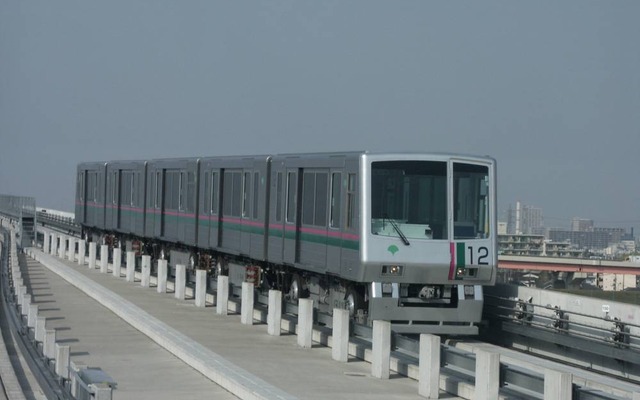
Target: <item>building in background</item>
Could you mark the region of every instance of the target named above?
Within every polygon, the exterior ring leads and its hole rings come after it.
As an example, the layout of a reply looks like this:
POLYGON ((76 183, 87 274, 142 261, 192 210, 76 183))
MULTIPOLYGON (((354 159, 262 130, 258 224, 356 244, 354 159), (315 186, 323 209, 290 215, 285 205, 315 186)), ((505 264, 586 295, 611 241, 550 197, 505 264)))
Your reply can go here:
POLYGON ((589 232, 593 231, 594 227, 594 221, 590 219, 587 219, 575 217, 572 219, 571 226, 571 231, 576 232, 589 232))
POLYGON ((542 209, 535 207, 526 205, 518 201, 515 206, 515 210, 510 204, 507 217, 507 234, 544 235, 544 226, 542 209))

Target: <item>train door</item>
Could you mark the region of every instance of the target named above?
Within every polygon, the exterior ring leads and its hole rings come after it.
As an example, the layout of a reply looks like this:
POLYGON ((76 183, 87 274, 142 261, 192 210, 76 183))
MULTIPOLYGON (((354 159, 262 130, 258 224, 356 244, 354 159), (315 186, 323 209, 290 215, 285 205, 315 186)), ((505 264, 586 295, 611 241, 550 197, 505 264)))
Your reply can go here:
POLYGON ((164 218, 161 211, 164 209, 164 203, 165 199, 163 195, 164 191, 164 169, 158 169, 153 171, 153 179, 155 183, 155 189, 153 205, 154 211, 153 213, 149 213, 148 217, 151 217, 153 221, 152 225, 153 227, 153 236, 160 237, 164 235, 163 227, 163 222, 164 218))
POLYGON ((275 166, 271 173, 272 175, 270 181, 271 188, 269 192, 270 197, 268 202, 270 209, 269 216, 269 220, 267 232, 268 236, 267 251, 269 261, 277 263, 281 263, 283 259, 284 233, 284 221, 286 193, 285 189, 286 175, 283 170, 277 170, 275 166))
POLYGON ((76 214, 76 220, 82 223, 86 222, 86 175, 85 170, 79 170, 78 175, 77 181, 77 185, 76 214))
POLYGON ((252 183, 252 173, 248 170, 242 170, 242 180, 241 215, 239 229, 240 227, 240 245, 239 249, 241 254, 250 255, 251 237, 251 232, 249 224, 251 224, 251 213, 252 183))
POLYGON ((359 272, 360 248, 360 239, 359 220, 360 218, 358 201, 359 195, 358 188, 362 186, 361 182, 358 182, 359 172, 359 160, 347 160, 345 164, 345 172, 342 178, 343 184, 342 190, 346 192, 342 194, 344 201, 341 213, 341 217, 343 226, 342 230, 341 251, 341 276, 346 277, 352 277, 359 272))
POLYGON ((328 170, 324 169, 304 169, 302 176, 302 198, 300 203, 301 209, 301 218, 299 222, 299 239, 298 246, 300 254, 298 260, 300 263, 305 265, 320 272, 324 272, 327 264, 327 235, 328 231, 327 222, 328 186, 329 176, 328 170))
POLYGON ((299 208, 300 190, 302 185, 299 184, 300 176, 298 169, 290 168, 286 168, 285 188, 286 186, 285 195, 284 230, 283 234, 284 238, 283 253, 283 262, 291 264, 298 262, 299 258, 299 249, 298 247, 300 230, 299 229, 300 212, 299 208))
MULTIPOLYGON (((338 275, 340 274, 342 246, 342 233, 343 223, 342 219, 343 197, 343 193, 347 193, 343 189, 343 175, 342 170, 336 170, 334 169, 330 171, 329 186, 328 221, 327 244, 327 272, 338 275)), ((346 181, 344 186, 346 189, 346 181)))

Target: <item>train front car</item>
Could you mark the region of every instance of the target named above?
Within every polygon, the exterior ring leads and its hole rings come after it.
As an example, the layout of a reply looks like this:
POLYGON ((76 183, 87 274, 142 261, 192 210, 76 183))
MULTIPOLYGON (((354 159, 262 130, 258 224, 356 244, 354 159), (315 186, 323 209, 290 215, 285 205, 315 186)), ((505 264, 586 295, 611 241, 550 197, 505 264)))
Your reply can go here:
POLYGON ((482 285, 494 285, 497 265, 496 230, 496 164, 492 158, 447 155, 379 154, 363 154, 361 161, 361 201, 362 206, 361 227, 361 271, 360 282, 368 282, 369 320, 391 320, 393 330, 404 333, 426 333, 468 335, 477 334, 483 306, 482 285))

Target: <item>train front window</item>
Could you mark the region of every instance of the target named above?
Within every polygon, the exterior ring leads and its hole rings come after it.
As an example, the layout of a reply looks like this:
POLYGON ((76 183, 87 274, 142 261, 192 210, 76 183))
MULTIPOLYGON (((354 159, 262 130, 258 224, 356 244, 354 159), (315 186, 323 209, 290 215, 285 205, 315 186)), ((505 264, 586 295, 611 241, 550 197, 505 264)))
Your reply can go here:
POLYGON ((487 238, 489 234, 489 175, 487 166, 471 164, 453 163, 454 214, 454 239, 464 239, 487 238))
POLYGON ((371 173, 371 229, 373 235, 401 237, 406 244, 406 239, 447 239, 447 163, 436 161, 379 161, 372 162, 371 173))

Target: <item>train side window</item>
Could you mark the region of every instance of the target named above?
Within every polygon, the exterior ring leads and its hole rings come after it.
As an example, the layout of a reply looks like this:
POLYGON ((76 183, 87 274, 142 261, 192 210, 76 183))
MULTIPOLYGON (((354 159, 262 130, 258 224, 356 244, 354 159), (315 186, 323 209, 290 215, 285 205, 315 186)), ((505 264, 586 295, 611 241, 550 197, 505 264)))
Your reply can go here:
POLYGON ((191 213, 195 211, 195 173, 193 172, 187 172, 187 186, 186 207, 187 211, 191 213))
POLYGON ((117 171, 114 171, 112 175, 111 189, 112 193, 112 204, 117 204, 117 171))
POLYGON ((202 211, 205 215, 210 213, 210 207, 205 207, 210 205, 210 201, 211 201, 210 197, 211 195, 210 186, 211 182, 209 178, 210 173, 207 170, 204 175, 204 186, 203 190, 204 190, 203 194, 204 198, 203 201, 204 201, 203 205, 207 205, 203 207, 202 206, 202 211))
POLYGON ((316 173, 316 188, 314 220, 314 225, 319 226, 327 226, 327 209, 328 187, 328 173, 316 173))
POLYGON ((219 186, 218 177, 218 173, 216 172, 212 172, 211 175, 211 201, 210 206, 211 214, 214 215, 218 214, 218 184, 219 186))
POLYGON ((296 172, 289 172, 287 178, 287 192, 286 215, 286 222, 293 223, 295 222, 296 212, 296 197, 297 187, 296 172))
POLYGON ((315 182, 316 174, 309 172, 303 172, 303 183, 302 206, 302 223, 306 225, 314 225, 314 213, 315 191, 315 182))
POLYGON ((160 206, 160 195, 161 181, 160 177, 161 172, 157 171, 155 175, 155 190, 155 208, 159 208, 160 206))
POLYGON ((340 228, 341 224, 340 221, 341 211, 340 207, 341 193, 342 182, 341 181, 341 173, 333 173, 331 180, 331 189, 330 212, 330 227, 335 228, 340 228))
POLYGON ((259 172, 254 172, 253 183, 253 216, 252 214, 253 219, 257 219, 259 214, 258 206, 259 204, 259 195, 260 177, 259 172))
POLYGON ((185 176, 184 178, 185 173, 183 172, 179 174, 178 197, 178 210, 183 211, 184 209, 184 194, 185 176))
POLYGON ((282 198, 283 180, 283 176, 282 172, 278 172, 277 174, 276 181, 276 221, 279 222, 282 220, 282 198))
POLYGON ((135 201, 136 199, 135 194, 135 190, 136 174, 132 172, 131 174, 130 191, 130 205, 133 206, 135 205, 135 201))
POLYGON ((357 222, 356 207, 356 175, 352 173, 348 174, 347 191, 347 213, 346 228, 355 228, 357 222))
POLYGON ((248 217, 249 215, 250 194, 251 182, 251 173, 245 171, 243 179, 242 202, 242 217, 248 217))

